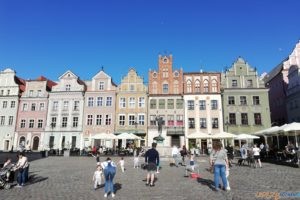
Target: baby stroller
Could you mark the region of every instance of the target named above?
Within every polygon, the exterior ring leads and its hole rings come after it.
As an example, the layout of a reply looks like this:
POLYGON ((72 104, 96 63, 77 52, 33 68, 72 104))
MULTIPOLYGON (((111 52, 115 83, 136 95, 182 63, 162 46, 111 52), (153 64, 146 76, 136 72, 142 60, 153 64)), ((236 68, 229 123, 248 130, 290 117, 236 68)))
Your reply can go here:
POLYGON ((10 179, 10 175, 13 170, 13 166, 15 166, 11 164, 5 167, 0 170, 0 187, 4 188, 5 189, 9 189, 11 188, 10 179))

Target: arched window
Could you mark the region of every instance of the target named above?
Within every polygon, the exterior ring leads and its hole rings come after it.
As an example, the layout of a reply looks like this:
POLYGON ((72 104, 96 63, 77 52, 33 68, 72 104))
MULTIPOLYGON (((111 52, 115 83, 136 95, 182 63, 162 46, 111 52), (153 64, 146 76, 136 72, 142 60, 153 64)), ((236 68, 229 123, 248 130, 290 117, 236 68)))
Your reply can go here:
POLYGON ((187 93, 191 93, 192 91, 192 84, 190 80, 188 80, 187 83, 187 93))
POLYGON ((203 88, 205 93, 208 93, 209 91, 209 82, 206 78, 203 82, 203 88))
POLYGON ((152 92, 153 94, 157 94, 157 84, 158 83, 154 82, 152 84, 152 92))
POLYGON ((39 137, 37 136, 36 135, 33 139, 32 150, 38 150, 39 142, 39 137))
POLYGON ((212 88, 212 92, 217 92, 218 90, 217 82, 214 78, 211 83, 212 88))
POLYGON ((200 87, 200 81, 197 79, 195 82, 195 91, 196 93, 200 93, 201 92, 200 87))
POLYGON ((174 94, 179 94, 179 86, 178 81, 174 81, 173 86, 173 88, 174 92, 173 90, 174 94))
POLYGON ((19 145, 23 145, 21 146, 25 147, 25 140, 26 140, 24 136, 21 136, 19 140, 19 145))

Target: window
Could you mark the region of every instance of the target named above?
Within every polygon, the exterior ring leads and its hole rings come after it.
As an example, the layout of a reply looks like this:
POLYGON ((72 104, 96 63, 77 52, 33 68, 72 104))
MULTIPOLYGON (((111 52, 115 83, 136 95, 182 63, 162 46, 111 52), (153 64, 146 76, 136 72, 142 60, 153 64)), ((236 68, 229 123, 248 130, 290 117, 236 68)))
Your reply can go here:
POLYGON ((165 109, 165 100, 163 99, 159 99, 159 109, 165 109))
POLYGON ((207 123, 206 118, 200 118, 200 128, 203 128, 201 129, 207 128, 207 123))
POLYGON ((259 96, 253 96, 253 105, 260 105, 260 101, 259 96))
POLYGON ((38 128, 42 128, 43 126, 43 120, 42 119, 38 119, 38 128))
POLYGON ((187 102, 188 110, 194 110, 194 100, 188 100, 187 102))
POLYGON ((247 80, 247 87, 249 88, 253 87, 253 81, 251 80, 247 80))
POLYGON ((93 97, 89 97, 88 100, 88 107, 93 107, 94 99, 93 97))
POLYGON ((96 118, 96 125, 101 125, 102 123, 102 115, 97 115, 96 118))
POLYGON ((67 127, 67 122, 68 118, 67 117, 63 117, 62 120, 62 126, 63 128, 67 127))
POLYGON ((112 106, 112 97, 107 97, 106 100, 106 106, 112 106))
POLYGON ((145 106, 145 98, 143 97, 139 97, 139 108, 144 108, 145 106))
POLYGON ((167 118, 167 122, 168 126, 172 126, 170 127, 174 126, 174 115, 168 115, 167 118))
POLYGON ((246 96, 240 96, 240 105, 247 105, 247 103, 246 96))
POLYGON ((255 125, 262 125, 261 118, 261 114, 259 113, 254 113, 254 119, 255 125))
POLYGON ((168 99, 167 102, 168 106, 167 104, 168 108, 169 109, 174 109, 174 99, 168 99))
POLYGON ((27 111, 28 107, 27 103, 24 103, 22 109, 23 111, 27 111))
POLYGON ((211 100, 211 110, 217 110, 218 108, 218 101, 216 100, 211 100))
POLYGON ((125 126, 125 115, 119 115, 119 125, 121 126, 125 126))
POLYGON ((163 84, 163 93, 166 94, 168 93, 168 84, 163 84))
POLYGON ((69 84, 68 83, 65 87, 66 91, 70 91, 71 89, 71 85, 69 84))
POLYGON ((126 106, 126 100, 123 96, 121 99, 120 97, 120 101, 119 104, 120 108, 125 108, 126 106))
POLYGON ((15 101, 11 101, 11 108, 15 108, 16 102, 15 101))
POLYGON ((191 93, 192 91, 192 85, 191 81, 187 81, 187 93, 191 93))
POLYGON ((3 101, 3 108, 7 108, 7 101, 3 101))
POLYGON ((31 111, 35 111, 36 109, 36 103, 32 103, 31 106, 31 111))
POLYGON ((57 118, 56 117, 52 117, 50 126, 51 128, 55 128, 56 126, 57 118))
POLYGON ((213 93, 216 93, 218 90, 217 81, 216 80, 212 80, 212 87, 211 88, 213 93))
POLYGON ((141 125, 145 125, 145 115, 143 114, 139 114, 138 117, 138 124, 141 125))
POLYGON ((208 93, 209 91, 209 85, 208 80, 204 80, 203 86, 204 92, 204 93, 208 93))
POLYGON ((237 87, 237 80, 232 80, 232 87, 237 87))
POLYGON ((163 70, 163 78, 168 78, 168 70, 169 69, 165 68, 163 70))
POLYGON ((150 115, 150 124, 151 126, 155 126, 156 124, 156 116, 154 115, 150 115))
POLYGON ((183 126, 183 115, 177 115, 176 118, 176 125, 179 126, 183 126))
POLYGON ((214 129, 218 128, 218 118, 212 118, 212 128, 216 128, 214 129))
POLYGON ((232 125, 236 125, 236 114, 234 113, 229 113, 229 124, 232 125))
POLYGON ((99 82, 99 90, 103 91, 104 89, 104 82, 99 82))
POLYGON ((156 109, 157 105, 156 107, 157 100, 155 99, 151 99, 150 102, 150 109, 156 109))
POLYGON ((183 107, 183 101, 184 103, 183 99, 176 99, 176 109, 182 109, 183 107))
POLYGON ((134 91, 134 85, 130 85, 130 91, 134 91))
POLYGON ((97 106, 99 107, 103 105, 103 97, 97 97, 97 106))
POLYGON ((188 118, 188 121, 189 129, 194 129, 195 127, 195 119, 193 118, 188 118))
POLYGON ((75 111, 79 111, 79 101, 74 101, 74 105, 73 110, 75 111))
POLYGON ((135 116, 133 115, 129 115, 129 125, 135 125, 135 116))
POLYGON ((33 90, 30 90, 29 92, 29 96, 32 97, 33 95, 33 90))
POLYGON ((199 109, 202 110, 206 110, 206 100, 200 100, 199 103, 199 109))
POLYGON ((105 125, 111 125, 111 119, 112 121, 111 116, 110 114, 105 116, 107 117, 106 118, 105 125))
POLYGON ((87 115, 87 125, 92 125, 93 123, 93 115, 87 115))
POLYGON ((195 82, 195 93, 200 93, 201 91, 200 86, 200 82, 201 81, 197 80, 195 82))
POLYGON ((228 99, 228 104, 231 105, 235 105, 235 97, 233 96, 229 96, 228 99))
POLYGON ((247 113, 241 113, 241 124, 244 125, 248 125, 248 117, 247 113))
POLYGON ((157 83, 155 82, 153 82, 152 86, 152 90, 153 94, 157 94, 157 83))
POLYGON ((34 121, 35 120, 31 119, 29 121, 29 128, 34 128, 34 121))
POLYGON ((58 109, 58 101, 54 101, 53 104, 52 110, 55 111, 59 110, 58 109))
POLYGON ((40 90, 37 91, 37 96, 40 97, 42 96, 42 91, 40 90))
POLYGON ((9 116, 8 126, 9 124, 9 126, 13 125, 13 116, 9 116))
POLYGON ((73 126, 74 128, 78 127, 78 117, 73 117, 73 126))
POLYGON ((135 98, 134 97, 130 97, 129 100, 129 108, 135 108, 135 98))
POLYGON ((4 90, 1 90, 0 95, 3 96, 4 94, 4 90))
POLYGON ((63 104, 63 109, 64 111, 68 110, 69 104, 69 102, 68 101, 64 101, 63 104))
POLYGON ((0 124, 1 126, 5 125, 5 116, 1 116, 0 124))
POLYGON ((7 95, 10 95, 10 90, 7 90, 7 95))
POLYGON ((20 128, 25 128, 26 122, 26 120, 24 119, 22 119, 20 124, 20 128))
POLYGON ((41 111, 45 110, 45 103, 40 103, 39 106, 39 110, 41 111))
POLYGON ((173 84, 173 90, 174 94, 178 94, 179 92, 179 88, 178 81, 175 81, 173 84))

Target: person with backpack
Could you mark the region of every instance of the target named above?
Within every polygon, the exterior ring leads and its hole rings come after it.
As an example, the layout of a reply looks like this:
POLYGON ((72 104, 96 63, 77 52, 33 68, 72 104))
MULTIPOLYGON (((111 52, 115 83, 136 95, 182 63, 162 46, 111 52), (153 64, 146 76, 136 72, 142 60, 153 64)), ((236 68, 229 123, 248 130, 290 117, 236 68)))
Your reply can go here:
POLYGON ((104 195, 105 199, 107 197, 109 192, 111 192, 111 196, 114 197, 115 197, 114 189, 114 185, 113 180, 116 173, 116 166, 114 162, 108 157, 105 162, 102 163, 102 167, 104 172, 105 182, 105 193, 104 195))

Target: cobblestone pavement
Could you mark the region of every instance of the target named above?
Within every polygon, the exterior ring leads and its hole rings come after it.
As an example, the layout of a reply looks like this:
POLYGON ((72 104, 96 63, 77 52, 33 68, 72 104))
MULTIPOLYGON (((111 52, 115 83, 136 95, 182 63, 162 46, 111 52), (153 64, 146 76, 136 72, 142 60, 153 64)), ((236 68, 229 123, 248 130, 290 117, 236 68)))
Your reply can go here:
MULTIPOLYGON (((125 158, 126 172, 122 173, 119 167, 115 179, 117 191, 114 199, 143 200, 151 199, 176 200, 210 200, 239 199, 244 200, 251 199, 264 199, 256 196, 256 192, 300 192, 300 169, 285 166, 263 163, 263 168, 254 169, 247 166, 234 166, 230 171, 229 182, 230 180, 231 191, 227 192, 224 191, 214 192, 210 187, 214 176, 205 169, 208 168, 208 161, 206 157, 199 157, 195 160, 200 164, 199 170, 202 180, 197 180, 184 177, 184 167, 170 167, 168 158, 162 159, 162 168, 159 174, 157 174, 157 181, 154 187, 145 186, 144 180, 147 171, 133 168, 133 158, 129 157, 125 158)), ((30 167, 30 181, 22 188, 12 188, 9 190, 0 189, 0 200, 86 200, 93 200, 104 199, 104 188, 93 190, 92 176, 95 169, 95 159, 90 157, 72 157, 68 158, 60 157, 48 157, 48 158, 32 161, 30 167)), ((114 157, 113 160, 118 163, 119 157, 114 157)), ((113 199, 110 195, 107 199, 113 199)), ((102 161, 105 158, 101 157, 102 161)))

